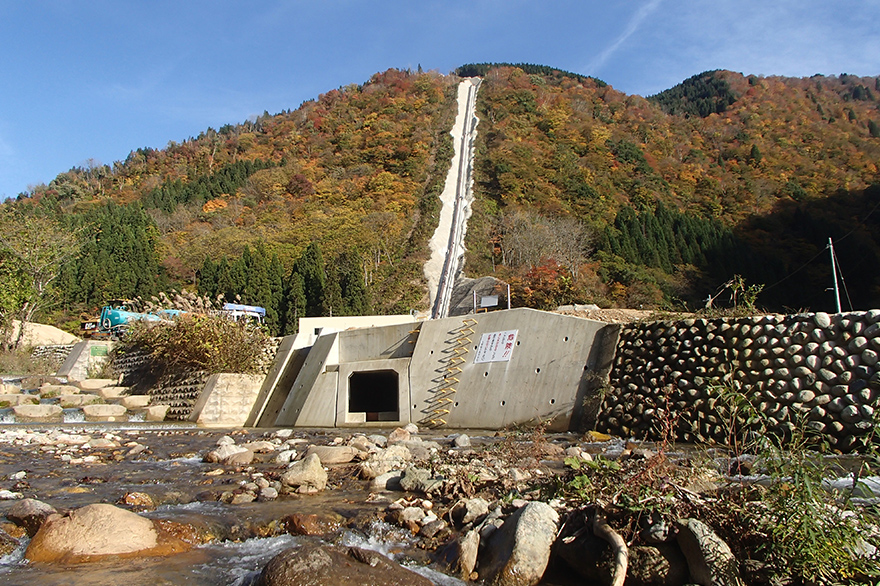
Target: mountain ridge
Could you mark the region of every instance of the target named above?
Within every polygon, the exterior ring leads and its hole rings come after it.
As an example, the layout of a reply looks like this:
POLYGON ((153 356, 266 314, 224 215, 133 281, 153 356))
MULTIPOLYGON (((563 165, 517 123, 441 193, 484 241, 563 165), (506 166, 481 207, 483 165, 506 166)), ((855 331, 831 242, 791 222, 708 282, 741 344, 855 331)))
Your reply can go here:
MULTIPOLYGON (((788 248, 767 259, 769 270, 760 271, 730 263, 750 280, 771 284, 763 277, 794 268, 797 253, 817 248, 782 220, 781 210, 844 196, 862 198, 869 211, 880 158, 880 79, 850 76, 797 78, 747 76, 722 70, 701 73, 653 97, 626 95, 599 80, 542 66, 486 65, 478 102, 481 130, 477 143, 475 216, 468 233, 466 270, 473 276, 491 272, 513 283, 522 303, 548 308, 558 301, 663 307, 696 302, 726 280, 712 271, 713 259, 686 252, 703 241, 671 241, 664 223, 692 226, 691 233, 731 233, 743 257, 761 253, 766 229, 756 218, 772 218, 788 248), (551 242, 531 260, 515 262, 503 250, 510 247, 517 221, 551 242), (625 241, 631 222, 640 222, 641 238, 667 257, 668 263, 613 249, 613 240, 625 241), (574 255, 564 258, 558 223, 571 220, 583 233, 574 255), (635 216, 617 221, 626 209, 635 216)), ((151 295, 164 286, 199 288, 199 273, 206 259, 233 263, 260 243, 263 255, 278 257, 284 281, 310 243, 318 243, 329 259, 348 253, 360 259, 373 312, 408 311, 428 303, 421 272, 426 242, 436 224, 437 197, 448 167, 456 75, 392 70, 377 74, 365 83, 332 90, 291 110, 220 128, 163 149, 135 149, 124 162, 75 168, 7 204, 75 224, 109 203, 143 208, 152 224, 159 278, 146 291, 130 291, 113 284, 82 291, 83 265, 98 259, 79 258, 62 279, 61 297, 71 309, 99 303, 102 296, 151 295)), ((872 282, 862 302, 878 303, 877 284, 872 282)), ((868 257, 876 254, 876 239, 864 237, 868 257)), ((105 250, 106 263, 125 264, 124 258, 105 250)), ((772 307, 793 303, 784 295, 772 307)), ((103 230, 124 232, 124 225, 103 230)))

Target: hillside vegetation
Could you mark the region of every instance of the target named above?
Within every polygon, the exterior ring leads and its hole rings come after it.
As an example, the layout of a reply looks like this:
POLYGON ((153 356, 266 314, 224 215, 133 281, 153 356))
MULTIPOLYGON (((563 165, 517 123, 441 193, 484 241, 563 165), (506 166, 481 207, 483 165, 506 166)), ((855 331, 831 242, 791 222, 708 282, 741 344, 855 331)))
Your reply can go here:
POLYGON ((773 308, 830 307, 831 268, 827 255, 798 270, 823 250, 829 237, 841 241, 838 253, 855 306, 880 305, 878 215, 870 215, 880 201, 877 164, 880 159, 880 80, 848 76, 802 79, 749 77, 725 71, 705 72, 651 98, 624 95, 601 82, 562 75, 538 75, 519 68, 499 67, 486 73, 477 102, 481 120, 476 168, 478 211, 468 234, 468 270, 477 275, 494 269, 517 284, 522 295, 547 289, 548 281, 556 284, 556 295, 542 295, 546 306, 566 298, 635 307, 669 306, 677 299, 695 303, 714 293, 735 274, 768 286, 757 302, 773 308), (572 224, 542 229, 540 217, 576 219, 583 240, 592 243, 575 258, 565 252, 572 224), (535 247, 535 231, 522 227, 521 215, 532 215, 531 225, 539 227, 544 254, 531 254, 529 262, 511 263, 512 250, 535 247), (777 280, 793 273, 792 277, 773 287, 777 280))
MULTIPOLYGON (((600 80, 539 65, 470 64, 456 70, 459 75, 481 75, 474 215, 470 222, 466 271, 475 276, 491 273, 514 284, 514 304, 546 308, 573 302, 649 308, 696 307, 738 273, 749 283, 767 285, 756 302, 771 309, 830 308, 831 267, 823 248, 834 237, 854 307, 880 306, 878 191, 880 79, 845 76, 802 79, 746 76, 721 70, 699 74, 664 92, 648 98, 623 94, 600 80)), ((362 84, 332 90, 291 110, 223 127, 162 149, 139 148, 112 166, 93 162, 66 172, 3 205, 7 214, 32 217, 78 234, 80 250, 51 283, 57 303, 42 312, 56 322, 72 324, 78 314, 110 298, 147 297, 175 287, 266 306, 273 332, 292 332, 300 315, 403 312, 428 305, 422 268, 437 219, 438 199, 453 150, 449 133, 454 119, 456 75, 389 70, 362 84)), ((15 283, 15 257, 7 249, 0 269, 15 283)), ((11 315, 18 297, 0 293, 3 315, 11 315)))

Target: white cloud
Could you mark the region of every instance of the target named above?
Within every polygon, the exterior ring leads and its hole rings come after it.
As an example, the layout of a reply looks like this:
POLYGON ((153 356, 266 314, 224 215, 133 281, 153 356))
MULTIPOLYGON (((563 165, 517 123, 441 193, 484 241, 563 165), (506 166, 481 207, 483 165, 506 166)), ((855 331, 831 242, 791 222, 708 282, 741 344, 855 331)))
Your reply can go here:
POLYGON ((639 25, 638 31, 624 46, 620 47, 606 65, 608 81, 627 92, 648 95, 671 87, 689 76, 711 69, 727 69, 747 74, 803 77, 818 73, 831 75, 845 72, 860 75, 877 75, 880 71, 880 30, 875 26, 880 20, 880 0, 839 0, 834 3, 818 0, 690 0, 685 3, 664 3, 639 25))
POLYGON ((600 71, 602 67, 608 60, 638 29, 649 15, 656 10, 662 0, 648 0, 632 17, 624 30, 611 45, 607 47, 586 66, 585 71, 589 74, 593 75, 600 71))

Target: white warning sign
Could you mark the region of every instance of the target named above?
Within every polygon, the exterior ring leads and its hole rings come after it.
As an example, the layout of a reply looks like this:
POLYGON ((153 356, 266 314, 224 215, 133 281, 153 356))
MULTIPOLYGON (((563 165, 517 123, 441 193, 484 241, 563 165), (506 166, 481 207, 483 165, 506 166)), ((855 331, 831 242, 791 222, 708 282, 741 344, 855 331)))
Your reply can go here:
POLYGON ((509 361, 512 355, 513 349, 515 347, 518 330, 505 331, 486 333, 482 335, 474 359, 474 363, 484 363, 509 361))

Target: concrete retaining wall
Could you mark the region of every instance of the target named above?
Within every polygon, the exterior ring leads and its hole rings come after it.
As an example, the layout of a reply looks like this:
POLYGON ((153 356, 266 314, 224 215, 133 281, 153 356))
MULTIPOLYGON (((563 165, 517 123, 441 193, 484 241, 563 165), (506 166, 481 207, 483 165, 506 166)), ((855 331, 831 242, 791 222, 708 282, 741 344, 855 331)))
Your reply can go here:
POLYGON ((674 439, 686 442, 727 441, 730 428, 745 425, 749 409, 733 407, 738 394, 763 416, 773 432, 789 437, 800 424, 825 435, 833 448, 849 452, 867 438, 880 398, 880 375, 877 364, 880 351, 880 310, 829 315, 822 313, 787 316, 773 315, 734 319, 694 319, 630 325, 622 329, 610 380, 610 387, 598 413, 598 429, 611 433, 657 440, 674 439))
POLYGON ((319 336, 303 356, 295 344, 285 344, 248 420, 263 426, 306 426, 325 427, 397 425, 413 422, 425 427, 492 429, 538 421, 557 431, 583 425, 585 405, 594 404, 598 389, 610 369, 619 327, 585 319, 526 309, 514 309, 470 316, 336 332, 319 336), (511 344, 509 355, 491 360, 478 360, 483 336, 498 341, 503 335, 511 344), (363 397, 377 397, 375 409, 363 397))
POLYGON ((261 375, 231 374, 222 373, 211 375, 207 380, 192 410, 189 419, 205 426, 222 427, 239 427, 244 425, 251 411, 265 376, 261 375))
POLYGON ((64 362, 55 375, 66 378, 70 381, 78 381, 88 379, 91 373, 98 372, 109 362, 114 343, 109 341, 83 340, 73 346, 64 362))

